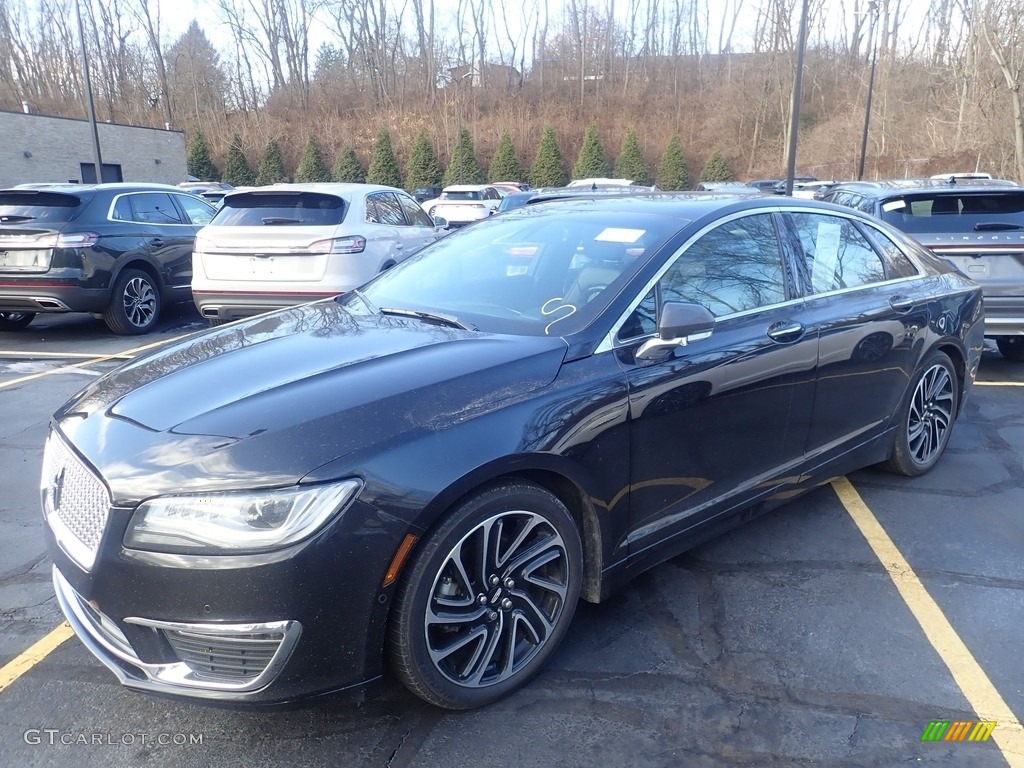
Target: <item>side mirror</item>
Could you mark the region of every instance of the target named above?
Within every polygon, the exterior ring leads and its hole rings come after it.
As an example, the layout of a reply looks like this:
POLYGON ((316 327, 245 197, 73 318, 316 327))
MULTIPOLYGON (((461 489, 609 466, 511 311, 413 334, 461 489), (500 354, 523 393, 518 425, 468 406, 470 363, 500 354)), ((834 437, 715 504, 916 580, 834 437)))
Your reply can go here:
POLYGON ((432 219, 435 227, 442 229, 447 229, 449 225, 448 220, 441 216, 433 216, 432 219))
POLYGON ((663 305, 658 322, 659 339, 650 339, 642 344, 635 355, 639 359, 652 359, 661 355, 665 350, 681 346, 710 337, 715 323, 714 315, 705 307, 695 304, 669 301, 663 305))

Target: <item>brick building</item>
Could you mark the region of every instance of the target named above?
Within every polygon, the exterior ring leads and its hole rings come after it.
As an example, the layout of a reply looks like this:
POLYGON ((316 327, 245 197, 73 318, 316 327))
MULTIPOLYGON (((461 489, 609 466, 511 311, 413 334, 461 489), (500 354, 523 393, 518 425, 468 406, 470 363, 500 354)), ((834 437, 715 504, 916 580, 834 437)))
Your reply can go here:
MULTIPOLYGON (((30 182, 95 182, 92 136, 88 121, 6 111, 0 111, 0 189, 30 182)), ((98 127, 104 181, 156 182, 174 184, 185 181, 187 177, 184 132, 99 122, 98 127)))

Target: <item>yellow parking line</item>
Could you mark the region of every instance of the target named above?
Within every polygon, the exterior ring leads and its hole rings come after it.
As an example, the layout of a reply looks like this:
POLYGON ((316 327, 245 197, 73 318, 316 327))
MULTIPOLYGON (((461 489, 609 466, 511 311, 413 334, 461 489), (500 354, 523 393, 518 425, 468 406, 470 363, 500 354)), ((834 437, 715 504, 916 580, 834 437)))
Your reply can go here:
POLYGON ((68 623, 64 622, 9 663, 0 670, 0 691, 4 690, 46 657, 74 634, 68 623))
MULTIPOLYGON (((91 359, 99 356, 98 353, 51 352, 37 351, 11 350, 0 350, 0 358, 22 357, 35 358, 76 359, 91 359)), ((131 356, 124 353, 119 353, 111 357, 124 358, 130 358, 131 356)))
POLYGON ((956 632, 897 547, 849 481, 843 477, 832 480, 833 489, 892 580, 904 601, 918 622, 932 646, 950 671, 955 681, 980 719, 998 723, 992 735, 1010 768, 1024 768, 1024 728, 956 632))
POLYGON ((979 381, 975 381, 973 386, 987 386, 1010 387, 1024 387, 1024 382, 1001 382, 979 381))
POLYGON ((158 341, 118 353, 90 358, 82 362, 67 365, 5 381, 0 382, 0 389, 9 387, 29 381, 60 373, 67 370, 82 368, 97 363, 135 355, 146 350, 186 338, 203 331, 196 331, 191 333, 158 341))

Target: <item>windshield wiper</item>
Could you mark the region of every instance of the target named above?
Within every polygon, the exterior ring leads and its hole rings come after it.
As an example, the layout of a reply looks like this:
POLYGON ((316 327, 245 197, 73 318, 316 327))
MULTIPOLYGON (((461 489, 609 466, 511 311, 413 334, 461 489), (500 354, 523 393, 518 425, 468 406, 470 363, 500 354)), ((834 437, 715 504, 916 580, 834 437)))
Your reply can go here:
POLYGON ((465 330, 475 331, 475 327, 461 321, 457 318, 451 315, 424 311, 400 308, 383 307, 379 310, 381 314, 415 318, 429 322, 434 322, 465 330))
POLYGON ((278 225, 297 224, 301 223, 301 219, 286 217, 263 217, 262 220, 263 224, 268 225, 278 225))
POLYGON ((35 219, 35 216, 21 215, 16 215, 13 214, 9 215, 0 215, 0 223, 18 223, 35 219))
POLYGON ((982 222, 975 224, 974 231, 1012 231, 1024 229, 1024 225, 1000 222, 982 222))

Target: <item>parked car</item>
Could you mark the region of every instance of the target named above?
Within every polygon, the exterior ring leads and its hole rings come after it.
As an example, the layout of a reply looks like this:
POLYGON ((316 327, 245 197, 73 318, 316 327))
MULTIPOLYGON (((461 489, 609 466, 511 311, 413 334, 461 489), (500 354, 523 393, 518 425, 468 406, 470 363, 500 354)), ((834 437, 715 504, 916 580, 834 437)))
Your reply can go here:
POLYGON ((197 238, 193 261, 192 291, 199 313, 214 325, 232 320, 348 291, 398 263, 444 234, 405 191, 381 185, 313 183, 309 184, 279 184, 226 196, 218 213, 197 238))
POLYGON ((836 185, 836 181, 818 181, 794 182, 792 196, 796 198, 818 199, 822 199, 827 190, 836 185))
POLYGON ((216 207, 223 199, 225 195, 235 190, 232 185, 224 182, 182 182, 178 186, 184 190, 200 197, 216 207))
POLYGON ((417 188, 413 191, 413 196, 416 201, 421 204, 439 197, 442 191, 442 187, 438 186, 429 186, 417 188))
POLYGON ((982 286, 985 298, 985 335, 994 339, 1002 355, 1009 360, 1024 361, 1024 188, 1010 181, 986 179, 921 179, 868 182, 850 182, 837 185, 823 196, 823 200, 865 211, 904 231, 982 286))
POLYGON ((424 209, 431 216, 441 216, 446 222, 448 227, 457 228, 486 218, 495 212, 502 198, 502 194, 492 185, 477 185, 463 184, 447 186, 442 192, 440 197, 424 204, 424 209))
POLYGON ((191 300, 191 256, 196 232, 213 218, 214 209, 204 201, 172 185, 111 183, 95 185, 43 185, 0 190, 0 331, 25 328, 38 313, 88 312, 101 316, 113 332, 126 335, 141 334, 153 329, 165 304, 191 300))
POLYGON ((836 476, 876 462, 902 475, 922 475, 938 463, 975 377, 983 344, 982 295, 977 285, 891 227, 859 213, 804 200, 692 195, 577 198, 529 205, 452 233, 352 292, 235 323, 164 347, 96 380, 55 413, 44 453, 41 495, 58 602, 81 641, 128 687, 202 702, 270 704, 367 686, 391 667, 402 682, 427 702, 455 709, 486 705, 521 687, 546 663, 564 636, 579 598, 598 603, 634 575, 836 476))
MULTIPOLYGON (((785 195, 786 193, 787 179, 782 179, 775 184, 771 189, 771 192, 778 195, 785 195)), ((797 184, 819 181, 816 177, 810 176, 794 176, 793 182, 795 190, 797 184)))
POLYGON ((759 179, 747 182, 747 185, 756 189, 760 192, 771 194, 780 181, 779 179, 759 179))

